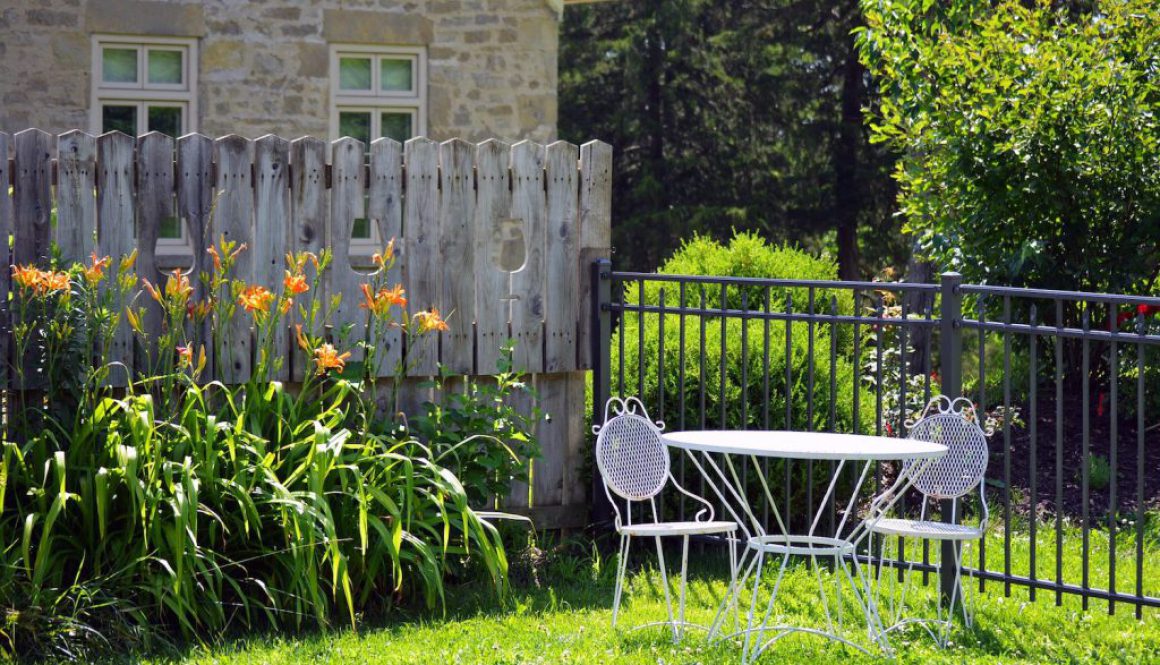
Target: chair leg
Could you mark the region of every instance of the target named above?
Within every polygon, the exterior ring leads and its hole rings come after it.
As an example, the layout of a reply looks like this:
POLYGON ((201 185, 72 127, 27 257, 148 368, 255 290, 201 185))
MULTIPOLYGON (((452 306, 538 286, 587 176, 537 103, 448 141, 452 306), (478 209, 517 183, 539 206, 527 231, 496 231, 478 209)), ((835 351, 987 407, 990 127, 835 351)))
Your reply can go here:
POLYGON ((756 567, 754 577, 754 587, 749 611, 746 622, 746 629, 742 657, 742 664, 744 665, 750 661, 750 652, 753 635, 754 625, 754 619, 760 582, 764 560, 764 551, 758 550, 756 557, 756 567))
POLYGON ((688 535, 683 536, 682 551, 681 578, 679 594, 678 617, 678 628, 677 633, 679 637, 683 637, 685 622, 685 608, 687 581, 687 570, 689 543, 690 539, 688 535))
POLYGON ((617 623, 618 611, 621 600, 631 537, 627 535, 622 535, 620 547, 613 606, 612 621, 612 627, 615 628, 617 623))
POLYGON ((669 586, 667 579, 666 565, 664 559, 662 543, 660 535, 655 537, 659 566, 662 577, 662 583, 670 626, 672 630, 674 642, 679 639, 673 611, 669 586))

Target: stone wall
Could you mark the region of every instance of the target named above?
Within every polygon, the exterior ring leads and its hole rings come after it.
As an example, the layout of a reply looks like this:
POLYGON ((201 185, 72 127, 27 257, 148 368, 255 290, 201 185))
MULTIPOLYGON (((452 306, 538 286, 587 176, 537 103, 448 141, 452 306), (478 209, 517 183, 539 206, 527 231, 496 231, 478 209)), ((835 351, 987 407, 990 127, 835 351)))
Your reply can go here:
POLYGON ((198 131, 212 135, 236 133, 252 137, 274 132, 286 137, 327 135, 329 107, 329 43, 426 46, 428 55, 427 135, 439 140, 457 136, 474 141, 486 138, 553 140, 556 134, 557 100, 558 13, 553 0, 321 0, 245 2, 234 0, 5 0, 0 6, 0 131, 11 132, 34 126, 55 133, 78 127, 92 131, 89 118, 92 33, 199 38, 198 131))

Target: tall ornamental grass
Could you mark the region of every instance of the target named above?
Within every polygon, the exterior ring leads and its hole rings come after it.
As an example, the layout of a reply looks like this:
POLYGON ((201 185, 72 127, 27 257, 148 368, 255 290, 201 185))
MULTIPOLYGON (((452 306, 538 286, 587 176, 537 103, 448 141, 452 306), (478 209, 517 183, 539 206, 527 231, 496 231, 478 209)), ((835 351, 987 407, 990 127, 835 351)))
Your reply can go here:
POLYGON ((407 315, 404 289, 386 282, 394 245, 387 246, 363 289, 366 333, 358 340, 346 329, 324 340, 335 303, 314 297, 329 254, 289 256, 281 285, 248 284, 230 275, 243 247, 223 241, 210 250, 214 267, 200 278, 206 297, 198 297, 190 276, 176 271, 159 284, 134 280, 132 255, 118 260, 94 256, 87 264, 48 270, 23 265, 14 270, 14 358, 9 379, 25 390, 11 392, 0 461, 0 654, 87 658, 98 652, 183 639, 208 640, 228 631, 270 627, 292 629, 356 623, 358 616, 400 603, 442 604, 445 577, 482 574, 502 593, 508 564, 497 532, 472 511, 467 490, 450 467, 462 446, 484 446, 500 457, 518 455, 507 443, 513 433, 466 432, 433 448, 412 437, 399 418, 376 411, 374 370, 388 334, 400 329, 407 343, 446 327, 436 309, 407 315), (252 377, 236 387, 204 379, 207 365, 233 344, 228 323, 241 317, 250 323, 256 351, 252 377), (285 359, 272 349, 277 330, 287 328, 310 367, 301 386, 270 380, 285 359), (121 325, 131 327, 143 370, 133 375, 112 361, 121 325), (362 362, 348 364, 353 349, 361 350, 362 362))

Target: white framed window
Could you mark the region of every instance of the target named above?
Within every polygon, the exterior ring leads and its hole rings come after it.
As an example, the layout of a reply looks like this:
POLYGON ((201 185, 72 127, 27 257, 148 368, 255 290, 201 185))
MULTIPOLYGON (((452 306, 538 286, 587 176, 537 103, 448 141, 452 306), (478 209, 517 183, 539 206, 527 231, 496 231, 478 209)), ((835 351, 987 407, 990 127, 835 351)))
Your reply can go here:
MULTIPOLYGON (((92 39, 92 61, 90 124, 95 134, 118 130, 134 137, 155 130, 175 137, 197 130, 197 39, 143 36, 94 35, 92 39)), ((163 222, 158 239, 158 258, 163 262, 179 262, 190 255, 190 245, 187 233, 179 218, 173 217, 163 222)))
MULTIPOLYGON (((420 47, 347 45, 330 46, 330 79, 331 83, 329 133, 332 139, 349 136, 368 144, 384 136, 401 142, 426 134, 426 49, 420 47)), ((355 220, 351 244, 360 255, 383 242, 367 219, 355 220)))

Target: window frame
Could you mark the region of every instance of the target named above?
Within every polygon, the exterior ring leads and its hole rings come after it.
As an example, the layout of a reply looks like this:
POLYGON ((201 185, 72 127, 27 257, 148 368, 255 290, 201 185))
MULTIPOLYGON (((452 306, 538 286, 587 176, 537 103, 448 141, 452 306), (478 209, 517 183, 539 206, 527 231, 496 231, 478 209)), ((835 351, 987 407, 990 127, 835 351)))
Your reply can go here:
MULTIPOLYGON (((328 136, 331 141, 339 139, 339 114, 343 112, 371 113, 370 142, 382 137, 382 112, 408 113, 412 116, 412 136, 425 136, 427 132, 427 48, 422 46, 377 45, 331 43, 329 47, 329 78, 330 82, 328 136), (371 59, 371 90, 340 90, 340 60, 345 57, 367 57, 371 59), (381 90, 381 63, 382 59, 409 59, 412 63, 412 91, 381 90)), ((371 254, 381 249, 384 242, 376 225, 371 222, 369 237, 351 238, 352 259, 356 266, 369 267, 371 254)))
MULTIPOLYGON (((92 34, 91 39, 90 97, 90 126, 95 135, 103 134, 103 109, 107 106, 134 106, 137 110, 137 118, 138 136, 148 132, 148 112, 151 107, 180 107, 182 111, 178 137, 197 131, 198 105, 198 39, 186 38, 134 35, 92 34), (157 84, 148 82, 149 53, 151 49, 182 51, 182 84, 157 84), (104 49, 108 47, 130 49, 137 51, 137 83, 104 82, 104 49)), ((188 265, 192 252, 192 245, 186 225, 179 220, 180 237, 158 237, 157 242, 158 263, 166 268, 188 265)))

